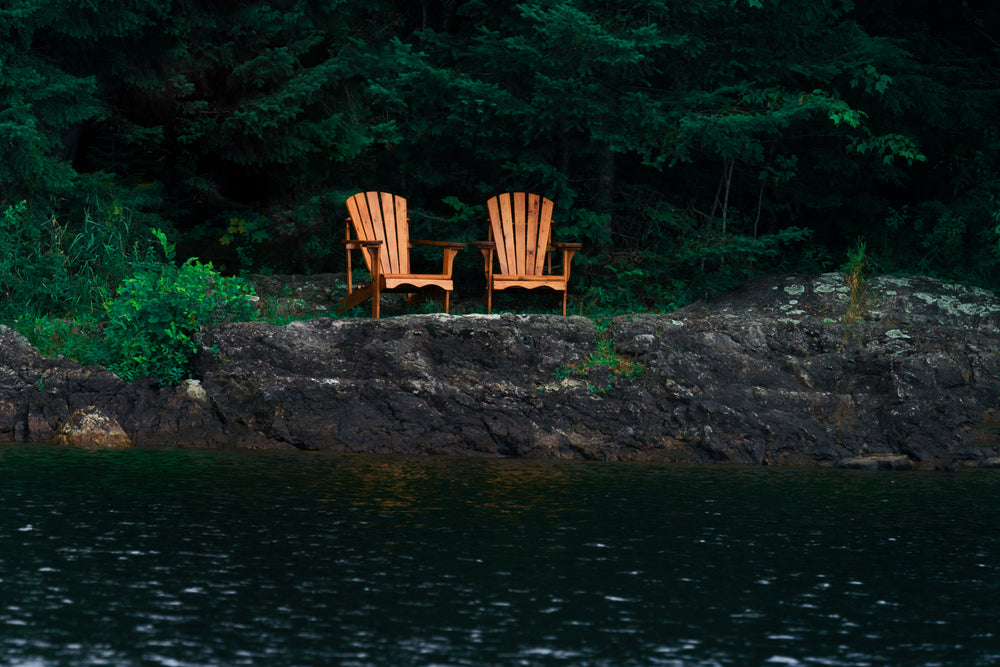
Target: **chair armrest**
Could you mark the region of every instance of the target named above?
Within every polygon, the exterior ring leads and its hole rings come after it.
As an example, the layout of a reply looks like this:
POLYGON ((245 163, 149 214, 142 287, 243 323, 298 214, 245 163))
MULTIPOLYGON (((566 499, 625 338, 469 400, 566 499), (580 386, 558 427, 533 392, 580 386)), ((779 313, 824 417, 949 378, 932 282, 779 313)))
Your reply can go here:
POLYGON ((344 240, 347 258, 346 265, 346 274, 347 290, 349 297, 354 291, 352 273, 351 250, 360 250, 368 253, 370 262, 373 268, 371 272, 373 279, 373 285, 377 285, 377 277, 381 272, 381 268, 379 265, 379 254, 378 250, 383 242, 380 240, 369 240, 349 239, 344 240))
POLYGON ((470 242, 481 251, 486 262, 487 273, 492 272, 492 263, 493 253, 496 248, 496 242, 492 241, 475 241, 470 242))
POLYGON ((467 245, 466 243, 441 241, 417 240, 411 239, 409 243, 413 244, 426 245, 442 247, 458 250, 464 249, 467 245))
POLYGON ((443 253, 442 264, 442 275, 451 278, 453 263, 455 258, 460 251, 466 247, 467 243, 457 242, 437 241, 410 239, 409 243, 411 247, 415 244, 429 246, 440 247, 443 253))
POLYGON ((433 241, 411 239, 409 243, 411 247, 415 244, 422 245, 433 246, 442 248, 443 253, 442 274, 450 278, 452 273, 452 268, 455 257, 467 244, 459 242, 433 241))
POLYGON ((556 250, 561 250, 563 259, 562 269, 564 278, 568 281, 570 274, 570 264, 576 252, 582 248, 582 243, 570 242, 551 242, 547 249, 549 263, 548 268, 550 275, 552 271, 551 262, 551 253, 556 250))
POLYGON ((494 251, 496 248, 496 243, 493 241, 474 241, 471 243, 481 251, 484 259, 487 283, 490 294, 492 294, 492 281, 494 251))

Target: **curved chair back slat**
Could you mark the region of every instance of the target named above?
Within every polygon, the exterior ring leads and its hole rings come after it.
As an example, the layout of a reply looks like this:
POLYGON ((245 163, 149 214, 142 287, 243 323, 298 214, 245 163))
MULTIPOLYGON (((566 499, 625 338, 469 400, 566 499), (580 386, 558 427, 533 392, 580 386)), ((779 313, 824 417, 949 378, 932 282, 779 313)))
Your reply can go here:
POLYGON ((554 207, 553 202, 536 194, 517 192, 498 195, 488 200, 487 204, 490 220, 490 234, 497 247, 497 256, 500 266, 500 273, 511 275, 541 275, 551 235, 552 214, 554 207))
MULTIPOLYGON (((354 231, 358 239, 364 241, 383 241, 379 250, 379 263, 386 274, 407 274, 410 270, 407 207, 406 198, 383 192, 365 192, 352 195, 346 203, 354 231)), ((372 272, 371 260, 367 253, 363 253, 368 270, 372 272)))

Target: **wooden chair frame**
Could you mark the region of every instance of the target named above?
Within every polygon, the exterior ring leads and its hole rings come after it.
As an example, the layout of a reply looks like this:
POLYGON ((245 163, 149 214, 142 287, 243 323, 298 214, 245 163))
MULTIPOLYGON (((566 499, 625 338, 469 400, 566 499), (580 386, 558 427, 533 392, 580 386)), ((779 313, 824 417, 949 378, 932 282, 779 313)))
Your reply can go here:
POLYGON ((562 315, 566 315, 571 262, 575 253, 583 246, 579 243, 555 243, 550 241, 554 205, 552 201, 537 194, 517 192, 498 195, 488 200, 487 205, 489 216, 489 241, 473 243, 484 255, 487 289, 487 313, 492 311, 493 292, 513 287, 529 289, 548 288, 562 293, 562 315), (556 251, 562 251, 561 273, 552 274, 552 254, 556 251), (494 257, 499 269, 494 271, 494 257))
POLYGON ((454 289, 452 274, 454 258, 467 244, 409 239, 409 222, 405 198, 388 193, 371 191, 358 193, 345 200, 349 215, 345 220, 345 248, 347 256, 346 271, 348 293, 340 303, 339 310, 343 312, 372 298, 372 318, 380 319, 380 297, 382 292, 402 292, 411 294, 409 302, 414 303, 421 292, 431 287, 443 289, 443 311, 449 313, 449 295, 454 289), (442 272, 438 274, 415 274, 410 272, 410 248, 416 244, 442 247, 443 256, 442 272), (353 286, 351 253, 360 249, 371 279, 367 285, 353 286))

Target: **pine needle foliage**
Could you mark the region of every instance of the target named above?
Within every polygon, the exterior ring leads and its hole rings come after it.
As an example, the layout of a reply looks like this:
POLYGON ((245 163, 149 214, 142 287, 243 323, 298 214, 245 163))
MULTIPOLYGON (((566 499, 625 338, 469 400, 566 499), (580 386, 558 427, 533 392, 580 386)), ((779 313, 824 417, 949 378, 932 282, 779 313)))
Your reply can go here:
MULTIPOLYGON (((0 201, 5 210, 24 201, 34 229, 54 220, 71 236, 88 233, 85 215, 116 202, 128 209, 131 229, 164 228, 181 242, 204 249, 223 270, 337 271, 344 260, 339 242, 344 196, 366 188, 397 192, 410 200, 415 235, 471 240, 485 236, 483 201, 508 190, 542 192, 558 205, 557 238, 586 244, 574 268, 582 292, 577 307, 607 303, 665 310, 764 272, 830 270, 861 235, 886 270, 906 270, 1000 286, 1000 140, 1000 78, 994 58, 1000 39, 1000 10, 980 3, 855 3, 848 0, 707 0, 692 3, 523 0, 519 2, 359 0, 254 2, 11 0, 0 8, 0 201)), ((458 277, 480 274, 472 255, 459 259, 458 277)))

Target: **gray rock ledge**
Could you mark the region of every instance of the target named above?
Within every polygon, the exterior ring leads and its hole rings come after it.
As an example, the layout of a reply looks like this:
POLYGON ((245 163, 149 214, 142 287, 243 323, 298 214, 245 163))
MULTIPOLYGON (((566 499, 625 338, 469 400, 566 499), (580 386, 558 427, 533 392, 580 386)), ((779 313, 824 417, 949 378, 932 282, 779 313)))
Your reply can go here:
POLYGON ((96 410, 117 423, 136 446, 280 448, 327 451, 670 462, 732 462, 787 465, 822 465, 878 469, 995 467, 1000 453, 1000 301, 990 292, 923 278, 878 277, 869 281, 862 320, 844 323, 849 293, 840 274, 776 276, 753 281, 730 295, 665 315, 643 314, 616 318, 600 328, 587 318, 534 315, 416 315, 382 319, 307 320, 279 327, 261 323, 236 323, 203 331, 194 380, 175 388, 157 388, 150 382, 125 383, 104 369, 41 356, 17 333, 0 326, 0 441, 43 442, 51 440, 78 409, 96 410), (612 343, 619 362, 617 369, 587 361, 600 337, 612 343))

